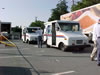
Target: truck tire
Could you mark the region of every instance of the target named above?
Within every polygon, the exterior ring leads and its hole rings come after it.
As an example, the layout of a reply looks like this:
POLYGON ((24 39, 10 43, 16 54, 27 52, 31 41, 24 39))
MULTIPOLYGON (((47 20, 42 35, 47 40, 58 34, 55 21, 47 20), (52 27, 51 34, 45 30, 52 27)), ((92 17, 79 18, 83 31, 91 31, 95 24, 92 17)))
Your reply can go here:
POLYGON ((50 45, 47 44, 47 40, 44 42, 46 43, 46 47, 49 48, 50 48, 50 45))
POLYGON ((51 48, 50 47, 47 43, 46 46, 47 48, 51 48))
POLYGON ((24 39, 22 39, 22 42, 25 43, 24 39))
POLYGON ((65 51, 66 49, 64 43, 61 43, 59 46, 60 50, 65 51))
POLYGON ((28 39, 27 42, 28 44, 32 44, 31 43, 28 39))
POLYGON ((22 38, 22 42, 25 43, 25 42, 22 38))

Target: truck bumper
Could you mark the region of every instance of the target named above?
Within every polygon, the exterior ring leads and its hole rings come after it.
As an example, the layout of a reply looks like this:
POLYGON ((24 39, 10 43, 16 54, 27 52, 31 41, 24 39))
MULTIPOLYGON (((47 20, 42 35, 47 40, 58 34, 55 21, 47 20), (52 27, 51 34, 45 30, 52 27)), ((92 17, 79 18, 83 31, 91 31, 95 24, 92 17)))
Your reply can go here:
POLYGON ((31 38, 30 41, 34 41, 33 42, 38 40, 36 39, 38 38, 31 38))
POLYGON ((66 48, 84 48, 91 47, 91 45, 73 45, 69 46, 66 46, 66 48))

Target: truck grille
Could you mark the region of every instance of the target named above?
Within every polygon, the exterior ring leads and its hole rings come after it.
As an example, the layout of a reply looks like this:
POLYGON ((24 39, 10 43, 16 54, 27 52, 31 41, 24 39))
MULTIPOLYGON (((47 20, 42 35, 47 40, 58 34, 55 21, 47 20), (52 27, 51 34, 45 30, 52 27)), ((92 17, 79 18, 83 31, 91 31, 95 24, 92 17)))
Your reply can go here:
POLYGON ((83 42, 83 40, 77 40, 76 43, 78 44, 82 44, 83 42))

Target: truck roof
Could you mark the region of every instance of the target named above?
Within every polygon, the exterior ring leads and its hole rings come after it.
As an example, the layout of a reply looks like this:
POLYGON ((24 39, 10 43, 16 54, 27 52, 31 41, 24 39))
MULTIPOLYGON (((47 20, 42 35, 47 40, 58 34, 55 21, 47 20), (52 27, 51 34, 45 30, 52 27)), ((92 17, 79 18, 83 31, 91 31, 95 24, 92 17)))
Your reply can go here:
POLYGON ((0 22, 3 24, 11 24, 11 22, 0 22))
POLYGON ((56 20, 52 21, 43 23, 46 25, 46 24, 50 24, 56 22, 67 23, 80 23, 77 21, 72 21, 60 20, 56 20))

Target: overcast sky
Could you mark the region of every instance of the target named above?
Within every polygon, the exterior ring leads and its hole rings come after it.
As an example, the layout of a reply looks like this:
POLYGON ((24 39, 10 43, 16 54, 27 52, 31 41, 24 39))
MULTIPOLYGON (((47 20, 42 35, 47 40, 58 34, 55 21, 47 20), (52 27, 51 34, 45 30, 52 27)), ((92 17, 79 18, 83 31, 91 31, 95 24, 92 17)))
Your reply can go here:
MULTIPOLYGON (((56 8, 56 4, 57 4, 59 0, 0 0, 0 20, 4 22, 4 21, 7 22, 12 22, 12 27, 17 26, 29 26, 31 22, 35 21, 35 17, 37 17, 38 20, 47 21, 51 14, 51 9, 56 8), (4 8, 6 9, 1 9, 4 8)), ((73 0, 65 0, 69 2, 68 3, 67 5, 69 6, 70 9, 72 3, 70 2, 73 0)), ((69 8, 68 10, 70 10, 69 8)))

